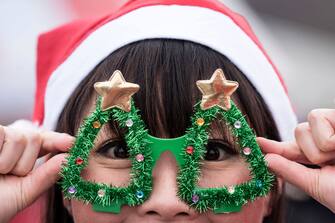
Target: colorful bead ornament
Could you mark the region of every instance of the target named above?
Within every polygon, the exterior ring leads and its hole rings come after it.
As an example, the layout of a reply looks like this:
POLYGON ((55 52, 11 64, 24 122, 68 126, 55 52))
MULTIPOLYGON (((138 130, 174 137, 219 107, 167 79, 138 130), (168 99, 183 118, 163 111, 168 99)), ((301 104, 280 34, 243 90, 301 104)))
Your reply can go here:
POLYGON ((77 190, 76 189, 74 186, 70 186, 68 189, 68 193, 71 194, 75 194, 77 190))
POLYGON ((187 154, 192 155, 194 151, 194 150, 193 146, 187 146, 186 151, 187 154))
POLYGON ((256 183, 256 187, 261 188, 263 186, 263 182, 261 180, 257 180, 256 183))
POLYGON ((198 195, 197 194, 193 194, 192 197, 192 201, 193 203, 197 203, 199 200, 200 199, 198 195))
POLYGON ((81 157, 80 157, 76 158, 75 164, 76 163, 78 165, 82 165, 84 161, 81 157))
POLYGON ((101 127, 101 123, 98 121, 94 121, 93 123, 93 127, 96 129, 100 128, 101 127))
POLYGON ((205 122, 206 121, 202 118, 198 118, 196 122, 198 126, 203 126, 205 122))
POLYGON ((229 186, 228 189, 227 189, 229 194, 233 194, 235 191, 235 187, 233 186, 229 186))
POLYGON ((135 157, 138 162, 140 162, 144 161, 144 157, 143 154, 137 154, 136 157, 135 157))
POLYGON ((140 199, 141 199, 145 196, 144 195, 143 191, 137 191, 136 193, 136 197, 140 199))
POLYGON ((240 129, 242 126, 241 122, 240 121, 236 121, 234 124, 234 126, 236 129, 240 129))
POLYGON ((251 149, 249 147, 245 147, 244 149, 243 147, 243 154, 247 156, 251 154, 251 149))
POLYGON ((130 119, 126 120, 126 123, 125 123, 127 127, 129 127, 133 126, 133 121, 130 119))
POLYGON ((107 192, 103 189, 99 189, 97 193, 99 197, 104 197, 106 193, 107 192))

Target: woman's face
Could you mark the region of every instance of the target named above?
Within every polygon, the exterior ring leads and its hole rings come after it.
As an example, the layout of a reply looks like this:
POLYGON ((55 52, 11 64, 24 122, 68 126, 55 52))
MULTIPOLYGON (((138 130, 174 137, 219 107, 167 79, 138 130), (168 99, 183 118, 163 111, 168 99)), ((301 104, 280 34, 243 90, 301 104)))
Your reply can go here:
MULTIPOLYGON (((128 223, 155 222, 197 222, 201 223, 210 222, 218 222, 222 223, 229 222, 247 222, 260 223, 269 211, 269 196, 260 198, 243 206, 241 212, 226 214, 214 214, 213 212, 199 213, 180 200, 177 195, 177 184, 176 180, 178 171, 178 166, 174 156, 169 152, 163 152, 157 162, 152 172, 153 185, 153 189, 149 199, 141 205, 136 207, 122 206, 120 214, 96 212, 92 210, 92 206, 76 200, 67 201, 73 216, 75 223, 81 223, 92 222, 93 218, 95 223, 122 222, 128 223)), ((219 131, 213 129, 210 134, 210 139, 207 148, 207 153, 201 169, 201 175, 198 184, 201 187, 207 187, 228 186, 237 184, 248 181, 250 178, 247 164, 234 147, 233 139, 224 135, 219 131)), ((89 164, 82 173, 82 177, 91 181, 100 182, 117 186, 125 186, 129 183, 130 177, 131 162, 128 159, 127 149, 118 137, 105 125, 101 130, 95 142, 95 147, 92 151, 89 160, 89 164)))

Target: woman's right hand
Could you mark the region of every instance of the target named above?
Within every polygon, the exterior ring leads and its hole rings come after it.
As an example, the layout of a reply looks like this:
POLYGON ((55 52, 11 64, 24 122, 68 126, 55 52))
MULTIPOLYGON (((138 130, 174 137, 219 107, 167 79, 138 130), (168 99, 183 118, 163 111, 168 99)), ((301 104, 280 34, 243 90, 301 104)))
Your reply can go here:
POLYGON ((7 222, 19 212, 31 204, 42 194, 56 182, 59 178, 58 174, 62 163, 65 159, 66 153, 74 141, 74 137, 68 135, 63 133, 49 132, 43 132, 35 130, 26 130, 1 126, 0 124, 0 214, 0 222, 7 222), (40 165, 34 169, 36 159, 49 153, 54 154, 59 153, 40 165))

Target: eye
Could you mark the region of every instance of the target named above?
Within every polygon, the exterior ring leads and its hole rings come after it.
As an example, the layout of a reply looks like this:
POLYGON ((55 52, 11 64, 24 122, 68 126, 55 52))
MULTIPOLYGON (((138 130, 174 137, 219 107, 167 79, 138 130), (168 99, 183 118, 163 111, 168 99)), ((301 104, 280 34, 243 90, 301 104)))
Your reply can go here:
POLYGON ((212 139, 213 140, 209 140, 206 147, 207 149, 204 159, 208 161, 222 161, 227 159, 236 154, 237 154, 231 146, 230 144, 222 140, 212 139))
POLYGON ((120 140, 116 140, 118 141, 109 141, 103 144, 96 152, 108 158, 113 159, 125 159, 129 158, 129 152, 125 142, 120 140))

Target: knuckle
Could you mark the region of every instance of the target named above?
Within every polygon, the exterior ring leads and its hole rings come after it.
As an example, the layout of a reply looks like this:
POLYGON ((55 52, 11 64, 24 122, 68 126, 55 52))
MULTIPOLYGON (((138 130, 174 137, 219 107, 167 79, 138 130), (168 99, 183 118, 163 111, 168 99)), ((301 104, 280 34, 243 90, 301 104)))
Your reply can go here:
POLYGON ((10 172, 11 168, 11 167, 8 162, 7 163, 4 159, 0 159, 0 174, 6 174, 10 172))
POLYGON ((306 186, 306 192, 316 199, 320 198, 319 185, 319 180, 320 182, 319 175, 320 174, 315 174, 312 172, 308 172, 310 173, 306 176, 308 180, 306 186))
POLYGON ((314 164, 320 164, 324 162, 324 158, 320 152, 318 152, 316 153, 311 156, 310 156, 309 160, 314 164))
POLYGON ((32 132, 34 133, 30 133, 29 138, 30 143, 34 144, 35 145, 39 145, 41 142, 42 141, 41 138, 40 134, 36 132, 32 132))
POLYGON ((22 167, 24 166, 19 166, 17 167, 12 171, 14 175, 15 174, 16 176, 20 176, 22 177, 27 175, 30 171, 31 170, 27 170, 29 169, 22 167))
POLYGON ((327 140, 322 141, 320 146, 322 147, 320 149, 323 151, 331 151, 335 150, 335 143, 334 141, 330 139, 325 139, 327 140))
POLYGON ((322 110, 320 109, 313 109, 313 110, 309 112, 307 117, 308 121, 312 121, 318 119, 321 115, 322 117, 322 110))
POLYGON ((294 133, 296 138, 298 138, 302 135, 304 134, 305 129, 305 125, 302 123, 298 124, 298 125, 295 129, 294 133))
POLYGON ((4 127, 0 125, 0 151, 1 149, 1 148, 4 142, 5 135, 5 131, 4 127))
POLYGON ((24 147, 27 141, 26 137, 21 133, 16 133, 12 138, 11 140, 13 144, 15 144, 17 146, 24 147))

